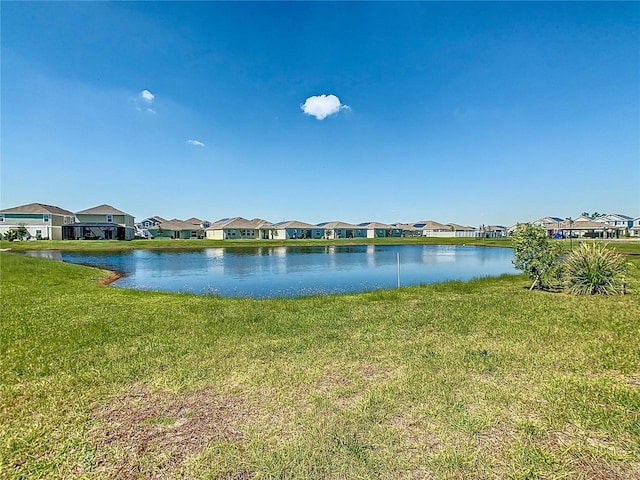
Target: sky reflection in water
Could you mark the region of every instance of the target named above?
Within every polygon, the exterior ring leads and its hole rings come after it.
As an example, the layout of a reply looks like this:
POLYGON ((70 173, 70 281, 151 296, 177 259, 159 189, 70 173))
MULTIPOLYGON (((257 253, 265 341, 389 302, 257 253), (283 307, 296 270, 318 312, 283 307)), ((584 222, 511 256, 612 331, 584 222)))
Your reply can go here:
POLYGON ((514 252, 510 249, 464 246, 410 245, 382 246, 359 246, 263 247, 241 248, 209 248, 198 250, 135 250, 123 252, 32 252, 28 254, 88 265, 124 272, 126 276, 112 284, 119 287, 148 290, 175 291, 238 297, 292 297, 316 294, 356 292, 396 287, 398 279, 397 254, 400 253, 400 278, 402 286, 477 278, 515 272, 512 262, 514 252))

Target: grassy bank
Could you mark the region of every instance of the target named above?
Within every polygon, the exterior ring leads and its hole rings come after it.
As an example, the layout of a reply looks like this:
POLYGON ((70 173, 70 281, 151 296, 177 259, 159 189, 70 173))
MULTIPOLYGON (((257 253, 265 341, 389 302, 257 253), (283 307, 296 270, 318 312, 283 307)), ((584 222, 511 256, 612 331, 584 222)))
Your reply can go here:
MULTIPOLYGON (((95 251, 110 251, 140 249, 197 249, 213 247, 240 247, 309 246, 346 245, 393 245, 414 244, 465 245, 503 247, 511 247, 512 243, 510 238, 441 238, 419 237, 404 237, 400 238, 311 240, 219 240, 197 239, 181 240, 167 239, 135 240, 126 242, 113 240, 71 241, 55 241, 51 240, 35 241, 0 241, 0 250, 6 249, 15 251, 38 250, 95 251)), ((566 249, 577 246, 581 242, 602 242, 622 253, 640 255, 640 239, 598 240, 563 240, 558 240, 566 249)))
MULTIPOLYGON (((72 241, 56 241, 52 240, 11 242, 5 241, 0 241, 0 249, 9 249, 18 251, 33 250, 127 250, 139 248, 150 249, 193 249, 213 247, 292 246, 359 245, 369 245, 373 244, 386 245, 411 244, 481 245, 494 246, 510 246, 510 241, 506 239, 447 238, 440 239, 421 237, 403 237, 405 238, 350 239, 268 240, 220 240, 198 239, 179 240, 171 239, 134 240, 126 242, 113 240, 72 241)), ((638 242, 638 250, 640 253, 640 242, 638 242)))
POLYGON ((578 297, 527 290, 529 280, 520 276, 415 287, 353 295, 291 299, 250 300, 124 290, 99 285, 106 273, 95 269, 3 252, 0 256, 1 285, 0 478, 8 478, 280 478, 640 478, 640 258, 629 257, 629 295, 611 297, 578 297))

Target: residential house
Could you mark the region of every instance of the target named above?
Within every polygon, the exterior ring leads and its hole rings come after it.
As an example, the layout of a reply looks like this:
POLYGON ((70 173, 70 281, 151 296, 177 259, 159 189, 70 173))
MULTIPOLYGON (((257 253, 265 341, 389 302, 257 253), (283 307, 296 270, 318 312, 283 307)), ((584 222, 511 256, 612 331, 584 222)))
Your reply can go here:
POLYGON ((454 237, 477 237, 479 233, 477 229, 473 227, 460 225, 453 223, 446 224, 451 227, 454 237))
POLYGON ((402 223, 398 222, 391 225, 393 228, 401 232, 401 237, 407 237, 422 236, 422 232, 421 229, 415 227, 413 223, 402 223))
POLYGON ((631 229, 630 230, 630 235, 633 237, 640 237, 640 217, 638 217, 633 220, 633 224, 631 229))
POLYGON ((325 238, 325 229, 320 226, 294 220, 292 221, 286 221, 274 224, 274 238, 282 240, 291 239, 320 239, 325 238))
POLYGON ((596 218, 594 221, 604 223, 609 226, 614 228, 610 229, 611 233, 615 233, 616 237, 622 236, 628 234, 633 227, 634 219, 626 215, 618 214, 608 214, 596 218))
POLYGON ((378 222, 367 222, 358 224, 358 226, 364 228, 366 231, 366 237, 369 238, 398 237, 402 236, 402 230, 395 228, 390 225, 378 222))
POLYGON ((202 220, 196 217, 192 217, 184 221, 194 225, 198 226, 203 230, 210 227, 211 226, 211 222, 207 220, 202 220))
POLYGON ((110 205, 104 204, 77 212, 75 215, 77 222, 63 227, 63 239, 67 240, 82 239, 106 239, 131 240, 135 238, 135 220, 133 216, 115 208, 110 205))
POLYGON ((483 225, 480 230, 480 234, 486 238, 503 238, 507 236, 507 227, 500 225, 483 225))
POLYGON ((337 239, 356 238, 356 236, 362 238, 366 238, 366 229, 362 228, 358 228, 358 226, 344 222, 338 221, 332 221, 330 222, 325 222, 317 224, 317 227, 323 228, 325 233, 324 237, 328 239, 337 239))
POLYGON ((204 238, 204 232, 199 223, 195 223, 191 221, 185 221, 178 219, 171 219, 173 220, 164 221, 158 224, 148 228, 149 235, 153 238, 189 239, 204 238))
POLYGON ((144 238, 148 238, 151 236, 149 232, 149 228, 154 227, 162 223, 168 221, 162 217, 158 216, 153 216, 140 221, 135 223, 136 233, 136 237, 144 238))
POLYGON ((276 234, 276 227, 271 223, 265 220, 257 218, 250 220, 240 217, 234 217, 232 218, 224 218, 212 223, 206 230, 206 238, 216 240, 239 239, 273 239, 276 234))
POLYGON ((453 230, 450 225, 443 224, 430 220, 420 221, 413 224, 413 226, 417 231, 421 232, 421 236, 434 237, 453 237, 455 234, 453 230))
POLYGON ((0 235, 3 235, 10 230, 14 230, 20 227, 25 227, 28 233, 28 237, 34 239, 40 239, 63 240, 63 226, 71 224, 75 221, 75 215, 71 211, 55 206, 39 203, 32 203, 30 204, 0 210, 0 235))

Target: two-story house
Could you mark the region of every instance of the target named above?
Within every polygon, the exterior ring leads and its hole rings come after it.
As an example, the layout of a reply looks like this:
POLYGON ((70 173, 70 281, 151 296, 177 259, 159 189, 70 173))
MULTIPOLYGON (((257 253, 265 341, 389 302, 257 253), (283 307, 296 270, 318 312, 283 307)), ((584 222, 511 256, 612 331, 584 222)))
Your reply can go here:
POLYGON ((104 239, 131 240, 135 238, 135 224, 134 217, 111 206, 106 204, 80 211, 75 214, 77 221, 70 225, 66 225, 63 229, 63 239, 104 239))
POLYGON ((63 226, 75 222, 75 215, 71 211, 55 206, 38 203, 33 203, 25 205, 0 210, 0 235, 3 235, 10 230, 14 230, 23 227, 27 229, 27 238, 60 240, 63 238, 62 233, 63 226))

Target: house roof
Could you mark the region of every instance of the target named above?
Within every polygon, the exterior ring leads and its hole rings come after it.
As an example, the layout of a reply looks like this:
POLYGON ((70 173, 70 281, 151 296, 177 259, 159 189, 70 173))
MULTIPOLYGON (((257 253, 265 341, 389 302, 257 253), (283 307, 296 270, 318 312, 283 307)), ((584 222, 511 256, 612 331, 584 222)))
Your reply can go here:
POLYGON ((391 225, 378 222, 366 222, 358 224, 358 226, 368 229, 389 229, 393 228, 391 225))
POLYGON ((317 226, 326 229, 353 229, 358 227, 357 225, 351 224, 345 222, 339 221, 331 221, 329 222, 325 222, 317 224, 317 226))
POLYGON ((598 217, 598 220, 604 221, 608 221, 612 220, 616 221, 629 221, 633 220, 633 218, 626 215, 620 214, 609 214, 598 217))
POLYGON ((545 225, 553 223, 556 223, 564 221, 564 219, 557 217, 543 217, 531 223, 538 225, 545 225))
POLYGON ((419 228, 425 230, 441 230, 450 231, 452 224, 448 225, 437 222, 430 220, 421 221, 414 223, 414 227, 419 228))
POLYGON ((87 209, 82 211, 76 212, 76 214, 107 214, 114 215, 112 214, 121 215, 129 215, 124 212, 117 209, 110 205, 104 204, 98 206, 87 209))
POLYGON ((276 223, 274 226, 278 228, 298 228, 311 229, 324 228, 317 225, 307 224, 309 223, 302 222, 295 220, 287 221, 276 223))
POLYGON ((180 230, 187 230, 191 231, 196 230, 198 226, 193 224, 189 222, 176 219, 171 220, 163 222, 149 229, 156 230, 161 227, 164 230, 171 230, 175 231, 180 230))
POLYGON ((213 223, 207 230, 234 229, 249 229, 270 228, 274 227, 271 223, 259 218, 255 218, 251 220, 248 220, 242 217, 235 217, 233 218, 227 218, 219 220, 213 223))
POLYGON ((477 229, 476 228, 468 226, 459 225, 454 223, 446 224, 449 226, 455 231, 474 231, 477 229))
POLYGON ((415 226, 414 228, 414 224, 404 223, 398 223, 400 222, 392 224, 392 226, 399 229, 408 230, 417 230, 415 226))
POLYGON ((46 213, 59 215, 74 216, 74 213, 56 206, 38 203, 32 203, 16 207, 0 210, 0 213, 17 213, 46 214, 46 213))

